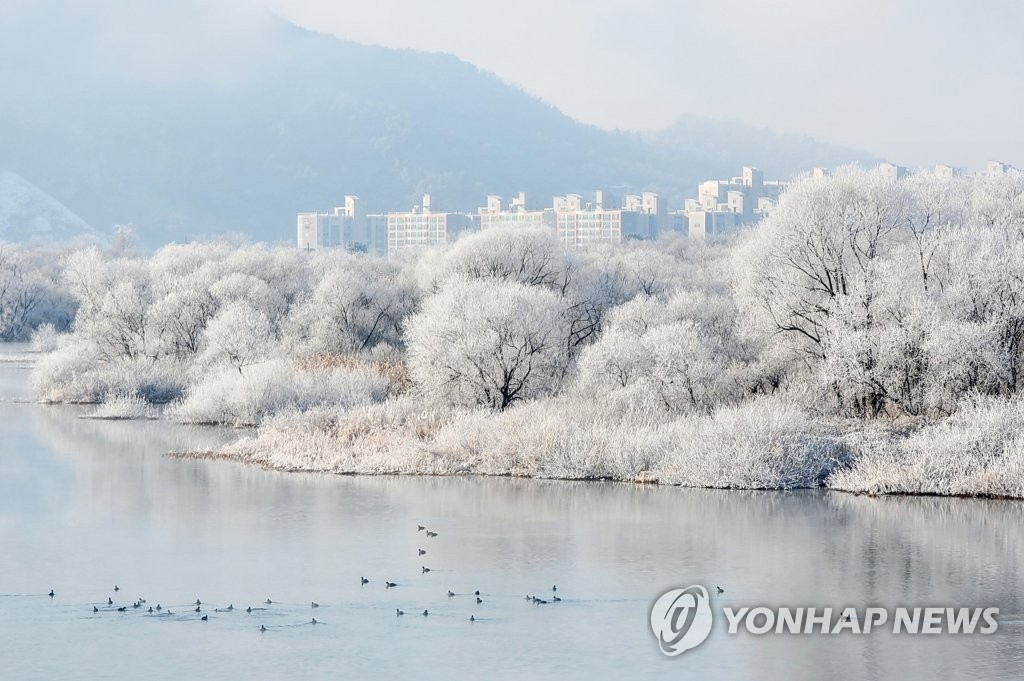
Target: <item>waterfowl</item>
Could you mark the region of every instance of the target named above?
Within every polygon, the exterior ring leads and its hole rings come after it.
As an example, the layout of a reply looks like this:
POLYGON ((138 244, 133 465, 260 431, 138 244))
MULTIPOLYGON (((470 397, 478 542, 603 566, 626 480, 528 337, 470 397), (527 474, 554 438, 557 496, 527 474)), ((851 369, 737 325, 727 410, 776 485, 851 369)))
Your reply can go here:
POLYGON ((417 531, 422 531, 426 529, 425 526, 419 525, 417 525, 417 531))
POLYGON ((108 606, 112 605, 113 603, 112 598, 108 597, 108 606))
POLYGON ((386 588, 390 588, 398 586, 397 585, 397 584, 393 582, 387 581, 386 584, 386 588))
POLYGON ((266 631, 266 627, 263 625, 261 625, 260 630, 261 632, 265 632, 266 631))
POLYGON ((157 604, 156 609, 157 611, 161 611, 162 610, 162 606, 159 604, 157 604))
POLYGON ((418 549, 418 555, 421 556, 426 554, 426 551, 422 549, 418 549))
POLYGON ((137 602, 133 603, 133 609, 138 609, 140 606, 141 608, 141 603, 137 602))
POLYGON ((716 591, 719 595, 720 594, 724 593, 724 588, 723 590, 720 586, 716 586, 716 591))
POLYGON ((314 618, 311 619, 311 624, 315 625, 318 624, 318 621, 314 618))
POLYGON ((531 600, 533 597, 530 595, 526 595, 525 598, 525 600, 531 600))
POLYGON ((251 605, 246 608, 246 612, 249 613, 253 612, 252 611, 251 605))
POLYGON ((423 566, 422 567, 422 573, 427 573, 431 571, 430 568, 423 566))
POLYGON ((311 608, 318 608, 319 606, 319 604, 315 602, 311 602, 311 608))
POLYGON ((96 613, 98 612, 98 608, 95 606, 93 606, 93 612, 96 613))
POLYGON ((201 609, 198 605, 195 609, 195 612, 198 613, 202 610, 201 609))
POLYGON ((201 601, 197 598, 196 602, 195 603, 196 606, 200 606, 201 605, 201 601))
POLYGON ((428 538, 432 538, 437 536, 439 535, 435 532, 427 530, 426 535, 428 538))
POLYGON ((481 604, 483 602, 481 598, 477 597, 476 599, 476 603, 479 604, 481 604))
POLYGON ((557 585, 553 585, 552 588, 552 592, 557 591, 557 585))
POLYGON ((554 603, 555 602, 559 602, 563 599, 559 598, 561 597, 555 596, 553 598, 554 603))
POLYGON ((541 599, 535 599, 535 603, 538 604, 546 604, 549 602, 548 601, 541 599))
POLYGON ((226 610, 231 611, 233 611, 233 604, 229 604, 229 605, 226 609, 226 610))
POLYGON ((422 614, 424 616, 428 616, 428 610, 425 609, 422 614))
POLYGON ((51 589, 48 594, 49 597, 52 598, 56 595, 55 594, 53 590, 51 589))
POLYGON ((114 587, 114 591, 116 592, 120 590, 118 585, 115 584, 114 587))
POLYGON ((269 605, 273 603, 272 602, 271 599, 267 598, 265 602, 265 604, 269 605))
POLYGON ((148 609, 148 613, 153 613, 154 611, 152 607, 149 607, 148 609))
POLYGON ((475 616, 473 615, 471 615, 469 619, 470 622, 475 622, 475 616))
POLYGON ((202 621, 208 621, 208 615, 203 615, 201 618, 202 621))
POLYGON ((480 591, 478 590, 477 589, 474 593, 474 595, 478 596, 480 595, 480 591))
POLYGON ((449 589, 447 593, 448 597, 454 597, 455 595, 456 594, 452 591, 450 590, 449 589))
POLYGON ((362 577, 360 578, 361 582, 361 585, 365 585, 365 584, 369 583, 369 580, 364 577, 362 577))
POLYGON ((126 612, 126 606, 122 606, 116 609, 119 612, 126 612))
POLYGON ((405 614, 402 610, 398 609, 396 609, 396 614, 397 616, 401 616, 405 614))

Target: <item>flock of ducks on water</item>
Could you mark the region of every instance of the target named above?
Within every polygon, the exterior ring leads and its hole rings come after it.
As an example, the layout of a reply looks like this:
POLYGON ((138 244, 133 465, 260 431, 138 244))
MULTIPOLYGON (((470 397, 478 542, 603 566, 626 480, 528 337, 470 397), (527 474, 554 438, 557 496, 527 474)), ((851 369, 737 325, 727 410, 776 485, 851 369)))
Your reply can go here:
MULTIPOLYGON (((433 538, 438 536, 438 533, 430 530, 422 525, 417 525, 417 532, 425 532, 426 538, 433 538)), ((546 604, 550 601, 533 596, 528 595, 524 598, 536 604, 546 604)), ((477 605, 484 603, 481 597, 481 592, 476 589, 473 593, 477 605)), ((397 583, 390 581, 385 581, 385 588, 390 589, 398 586, 397 583)), ((421 566, 421 574, 426 574, 432 571, 428 566, 421 566)), ((399 608, 396 608, 396 616, 403 616, 407 613, 399 608)), ((450 589, 447 593, 448 598, 453 598, 458 595, 450 589)), ((361 585, 365 585, 371 582, 365 577, 360 578, 361 585)), ((560 602, 562 599, 556 595, 552 595, 552 602, 560 602)), ((418 548, 418 556, 422 556, 427 553, 424 549, 418 548)), ((421 614, 424 618, 430 614, 428 609, 424 609, 421 614)), ((469 621, 473 622, 477 621, 475 615, 470 615, 469 621)), ((552 585, 552 592, 557 592, 557 585, 552 585)))
MULTIPOLYGON (((558 585, 554 585, 550 588, 552 593, 550 600, 527 594, 524 599, 538 605, 562 601, 556 594, 558 585)), ((194 606, 194 613, 201 614, 200 621, 208 621, 208 614, 203 613, 203 602, 197 598, 195 602, 185 607, 190 609, 194 606)), ((151 614, 174 615, 172 611, 158 603, 154 606, 148 606, 146 612, 151 614)), ((116 606, 112 597, 107 597, 107 607, 121 613, 126 613, 130 607, 126 605, 116 606)), ((132 610, 138 610, 149 604, 141 596, 130 605, 132 610)), ((439 534, 421 525, 417 525, 417 532, 425 531, 426 538, 435 538, 439 534)), ((215 608, 213 612, 232 612, 236 609, 230 604, 225 608, 215 608)), ((483 603, 480 590, 476 590, 473 594, 478 605, 483 603)), ((385 588, 390 589, 399 586, 395 581, 385 581, 385 588)), ((244 609, 247 614, 263 609, 248 606, 244 609)), ((360 577, 361 587, 369 584, 370 580, 365 577, 360 577)), ((421 574, 428 574, 432 569, 421 565, 421 574)), ((323 624, 314 617, 307 623, 312 625, 323 624)), ((404 616, 406 612, 396 607, 396 616, 404 616)), ((315 609, 320 607, 319 603, 311 600, 310 607, 315 609)), ((458 596, 451 590, 447 590, 448 599, 458 596)), ((100 607, 93 604, 92 613, 100 613, 100 607)), ((269 606, 274 602, 268 597, 263 603, 269 606)), ((418 556, 426 555, 426 551, 419 547, 418 556)), ((52 588, 47 595, 52 599, 56 595, 52 588)), ((260 624, 260 632, 268 631, 267 626, 260 624)), ((430 615, 428 609, 424 609, 421 614, 425 617, 430 615)), ((476 615, 470 615, 469 622, 476 622, 476 615)), ((116 583, 112 589, 116 592, 121 590, 116 583)), ((720 587, 716 587, 719 593, 724 593, 720 587)))

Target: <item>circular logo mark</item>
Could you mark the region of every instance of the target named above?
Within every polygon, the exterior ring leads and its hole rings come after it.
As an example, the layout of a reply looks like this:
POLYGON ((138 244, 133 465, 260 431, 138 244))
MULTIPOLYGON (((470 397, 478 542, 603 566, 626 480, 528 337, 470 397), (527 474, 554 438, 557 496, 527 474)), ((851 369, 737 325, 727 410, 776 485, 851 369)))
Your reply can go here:
POLYGON ((652 607, 650 615, 651 628, 658 641, 661 652, 668 656, 676 656, 701 644, 709 636, 712 626, 712 614, 707 590, 703 586, 696 585, 681 589, 670 590, 659 597, 652 607))

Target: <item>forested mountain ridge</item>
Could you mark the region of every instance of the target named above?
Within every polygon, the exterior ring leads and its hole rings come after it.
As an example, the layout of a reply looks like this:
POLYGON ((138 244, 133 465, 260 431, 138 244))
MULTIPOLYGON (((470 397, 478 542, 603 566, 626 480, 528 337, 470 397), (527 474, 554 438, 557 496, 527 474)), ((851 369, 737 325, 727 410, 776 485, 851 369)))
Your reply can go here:
MULTIPOLYGON (((769 177, 785 177, 815 165, 872 160, 862 153, 731 123, 687 119, 658 135, 608 131, 577 122, 541 100, 451 55, 362 45, 302 29, 258 10, 214 9, 197 2, 176 3, 174 8, 139 7, 124 0, 104 0, 95 3, 16 0, 0 22, 0 87, 13 105, 0 107, 0 169, 16 172, 68 207, 96 229, 106 232, 115 224, 131 225, 147 245, 233 231, 272 241, 291 239, 296 211, 330 208, 346 193, 360 196, 367 211, 397 210, 410 205, 421 192, 431 191, 439 207, 473 211, 488 193, 524 192, 544 206, 553 194, 619 186, 657 191, 677 205, 701 178, 736 175, 739 161, 763 167, 769 177)), ((610 90, 610 96, 633 97, 643 106, 642 94, 610 90)), ((19 237, 12 226, 6 238, 19 237)))

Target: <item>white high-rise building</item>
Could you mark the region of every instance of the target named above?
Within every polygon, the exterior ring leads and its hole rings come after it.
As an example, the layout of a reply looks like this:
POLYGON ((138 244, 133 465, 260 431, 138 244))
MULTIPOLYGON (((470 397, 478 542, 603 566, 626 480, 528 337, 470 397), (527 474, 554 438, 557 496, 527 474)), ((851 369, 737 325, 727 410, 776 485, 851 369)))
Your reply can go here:
MULTIPOLYGON (((777 204, 780 196, 787 186, 785 182, 764 180, 763 170, 750 166, 742 167, 741 175, 727 180, 709 180, 698 184, 697 199, 686 199, 683 210, 672 215, 671 225, 674 230, 688 233, 692 237, 698 239, 722 235, 744 224, 756 221, 771 212, 777 204)), ((815 169, 815 176, 820 177, 826 172, 821 169, 815 169)))
POLYGON ((386 213, 387 233, 387 254, 392 255, 406 250, 427 248, 452 240, 461 232, 471 227, 472 223, 470 216, 458 213, 432 211, 430 194, 424 194, 420 205, 408 212, 386 213))
POLYGON ((1014 169, 1011 165, 995 160, 989 160, 986 165, 986 174, 993 177, 1003 175, 1014 169))
POLYGON ((505 227, 517 228, 524 227, 540 227, 553 226, 553 212, 540 210, 531 211, 526 208, 526 198, 524 192, 519 192, 511 201, 507 209, 502 209, 502 200, 501 196, 491 195, 487 197, 487 205, 478 209, 478 222, 481 230, 505 227))
POLYGON ((659 215, 663 221, 668 217, 656 194, 649 192, 638 195, 627 195, 622 206, 616 207, 609 193, 599 190, 594 193, 595 202, 584 204, 580 195, 572 194, 553 198, 554 224, 559 237, 567 247, 581 246, 592 243, 617 243, 627 239, 649 239, 657 236, 659 215))
POLYGON ((297 247, 303 250, 316 250, 320 248, 346 246, 352 247, 356 243, 366 243, 366 225, 358 206, 358 197, 346 194, 343 206, 336 207, 329 213, 308 212, 297 214, 297 247))
POLYGON ((879 165, 878 169, 881 174, 888 179, 897 180, 905 178, 909 175, 909 170, 905 167, 896 165, 891 163, 886 162, 879 165))

